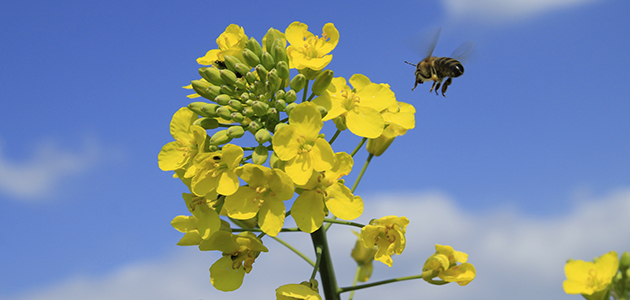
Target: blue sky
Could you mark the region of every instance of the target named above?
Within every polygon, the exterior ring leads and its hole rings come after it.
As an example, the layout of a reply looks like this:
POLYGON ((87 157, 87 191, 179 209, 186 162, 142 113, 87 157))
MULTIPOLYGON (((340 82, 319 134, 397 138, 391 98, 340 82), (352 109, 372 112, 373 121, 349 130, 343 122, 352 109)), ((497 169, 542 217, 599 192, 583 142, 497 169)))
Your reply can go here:
MULTIPOLYGON (((270 26, 282 30, 295 20, 306 23, 316 35, 325 23, 333 22, 341 34, 329 68, 346 79, 358 72, 377 82, 389 83, 398 100, 412 104, 417 108, 416 128, 397 140, 383 156, 374 160, 356 192, 366 200, 366 212, 360 221, 392 213, 410 217, 410 244, 402 257, 394 257, 394 268, 378 267, 378 276, 410 275, 416 258, 429 256, 435 243, 449 244, 468 252, 479 277, 468 287, 434 287, 419 282, 394 286, 401 293, 480 299, 490 296, 517 299, 575 299, 561 292, 562 268, 567 258, 588 259, 612 250, 630 250, 630 122, 628 37, 630 2, 619 0, 480 1, 444 0, 408 2, 278 2, 269 3, 101 1, 20 1, 0 4, 0 112, 0 254, 0 299, 138 299, 209 298, 244 299, 250 291, 269 291, 269 299, 278 284, 268 277, 268 270, 292 262, 305 268, 282 273, 307 278, 311 271, 297 260, 287 262, 268 254, 246 278, 243 291, 225 294, 211 288, 207 270, 218 255, 175 246, 181 234, 170 227, 171 218, 187 212, 180 195, 186 188, 157 167, 157 152, 172 139, 167 128, 173 112, 190 102, 181 86, 198 77, 196 58, 216 47, 215 39, 231 22, 244 27, 246 34, 260 40, 270 26), (412 92, 414 68, 403 62, 422 60, 417 39, 422 32, 442 25, 442 34, 433 55, 447 56, 464 41, 474 40, 476 47, 462 77, 454 79, 445 98, 429 93, 426 83, 412 92)), ((359 140, 347 133, 333 145, 336 151, 351 151, 359 140)), ((339 246, 338 261, 348 268, 337 277, 349 282, 354 271, 351 262, 345 262, 346 248, 339 246)), ((355 168, 359 169, 366 157, 364 151, 355 157, 355 168)), ((383 287, 369 293, 391 293, 394 287, 383 287)), ((340 230, 336 241, 343 243, 349 232, 340 230)), ((286 254, 277 244, 272 249, 286 254)))

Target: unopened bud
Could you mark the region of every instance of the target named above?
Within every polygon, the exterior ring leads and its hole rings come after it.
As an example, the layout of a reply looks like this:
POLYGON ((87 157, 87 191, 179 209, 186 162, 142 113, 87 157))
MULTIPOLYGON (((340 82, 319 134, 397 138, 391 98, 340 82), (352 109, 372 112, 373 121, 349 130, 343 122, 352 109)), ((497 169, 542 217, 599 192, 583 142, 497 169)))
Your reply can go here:
POLYGON ((262 145, 258 145, 254 150, 252 154, 252 160, 254 164, 256 164, 261 165, 265 163, 268 157, 269 153, 267 147, 262 145))
POLYGON ((276 70, 274 69, 268 73, 267 88, 267 90, 273 93, 279 89, 280 83, 279 81, 280 79, 276 70))
POLYGON ((236 72, 235 64, 240 63, 242 63, 239 59, 234 56, 228 55, 224 55, 226 68, 234 72, 236 72))
POLYGON ((260 64, 256 66, 255 69, 261 82, 265 82, 266 81, 268 72, 266 67, 264 65, 260 64))
POLYGON ((216 112, 217 116, 225 120, 231 120, 231 115, 232 111, 227 107, 223 106, 218 108, 217 108, 216 112))
POLYGON ((272 138, 271 134, 267 129, 263 128, 261 129, 259 129, 255 134, 255 140, 260 144, 262 144, 271 140, 272 138))
POLYGON ((272 55, 268 52, 264 51, 261 57, 261 63, 267 70, 271 70, 272 69, 276 66, 276 62, 272 55))
POLYGON ((252 37, 250 37, 250 39, 246 42, 245 47, 247 49, 253 52, 256 56, 260 57, 262 54, 262 48, 258 41, 252 37))
POLYGON ((246 81, 250 84, 252 84, 257 80, 256 75, 253 74, 252 71, 249 72, 245 74, 246 81))
POLYGON ((214 102, 222 106, 227 105, 230 100, 232 99, 230 95, 225 94, 221 94, 216 97, 215 96, 214 102))
POLYGON ((289 90, 289 91, 285 93, 285 95, 284 99, 287 103, 291 103, 295 101, 297 98, 296 91, 292 90, 289 90))
POLYGON ((235 84, 237 78, 234 72, 230 70, 226 69, 224 70, 220 70, 220 75, 221 77, 224 81, 226 85, 234 85, 234 82, 235 84))
POLYGON ((286 106, 286 104, 285 100, 281 99, 279 99, 275 101, 275 108, 279 111, 284 111, 286 106))
POLYGON ((254 134, 263 127, 259 120, 252 120, 249 124, 247 130, 253 134, 254 134))
POLYGON ((230 126, 227 130, 227 135, 232 138, 239 138, 243 136, 244 134, 244 130, 242 126, 234 125, 236 126, 230 126))
POLYGON ((273 47, 274 43, 277 39, 281 39, 281 33, 277 30, 273 28, 270 28, 267 32, 263 38, 263 45, 264 43, 266 49, 262 49, 268 52, 272 52, 273 47))
POLYGON ((280 45, 276 44, 278 45, 275 45, 273 51, 274 49, 273 55, 277 63, 278 62, 283 61, 288 64, 289 61, 288 58, 286 51, 286 49, 280 45))
POLYGON ((297 74, 290 82, 290 86, 292 91, 293 90, 296 92, 298 92, 303 89, 307 81, 306 77, 302 74, 297 74))
POLYGON ((260 60, 259 56, 255 54, 252 50, 245 48, 243 52, 243 56, 246 64, 250 66, 250 67, 254 67, 259 64, 260 64, 260 60))
POLYGON ((247 107, 243 109, 243 115, 248 118, 250 118, 254 116, 255 115, 254 111, 251 107, 247 107))
POLYGON ((233 139, 227 135, 227 129, 225 130, 221 130, 216 132, 210 139, 209 144, 212 145, 216 145, 214 146, 225 144, 231 141, 233 139))
POLYGON ((231 119, 235 122, 239 123, 243 122, 245 118, 244 117, 241 113, 237 112, 232 112, 231 117, 231 119))
POLYGON ((212 86, 211 84, 206 81, 200 80, 192 80, 191 83, 193 90, 198 94, 203 97, 207 99, 211 99, 213 98, 209 92, 208 91, 208 87, 212 86))
POLYGON ((235 110, 240 111, 243 107, 242 102, 234 99, 232 99, 228 101, 227 105, 231 107, 235 110))
POLYGON ((200 68, 199 71, 200 75, 207 81, 212 84, 218 86, 224 85, 225 81, 221 78, 220 72, 221 71, 216 68, 208 67, 204 67, 206 68, 200 68))
POLYGON ((280 78, 284 81, 282 82, 288 82, 289 78, 289 67, 287 62, 283 61, 279 61, 276 66, 276 69, 280 78))
POLYGON ((333 71, 331 70, 324 70, 318 75, 313 84, 312 89, 313 94, 318 95, 320 95, 324 93, 332 81, 333 77, 333 71))
POLYGON ((285 108, 285 112, 289 115, 293 108, 295 108, 298 104, 294 102, 295 103, 292 103, 288 104, 285 108))
POLYGON ((208 103, 200 108, 201 111, 205 114, 210 117, 214 117, 217 116, 216 111, 220 106, 216 104, 212 103, 208 103))
POLYGON ((623 271, 629 268, 630 266, 630 253, 627 251, 626 251, 622 253, 621 258, 619 264, 619 269, 623 271))
POLYGON ((274 128, 274 132, 278 132, 279 129, 285 126, 289 126, 288 125, 287 123, 278 123, 274 128))
POLYGON ((316 107, 317 109, 320 113, 322 118, 326 116, 328 112, 326 108, 322 106, 317 105, 319 106, 316 107))
POLYGON ((240 75, 236 77, 241 77, 251 70, 251 67, 243 63, 238 63, 234 66, 236 70, 236 72, 240 75))
POLYGON ((215 118, 209 117, 204 117, 197 119, 193 124, 193 125, 197 125, 207 130, 215 129, 218 128, 219 123, 218 122, 215 118))
POLYGON ((254 101, 252 105, 253 110, 256 116, 261 117, 266 115, 269 107, 268 104, 265 103, 260 101, 254 101))
POLYGON ((207 104, 209 103, 205 102, 191 102, 193 103, 189 103, 187 107, 192 111, 198 115, 204 117, 208 117, 211 115, 208 115, 200 109, 207 104))

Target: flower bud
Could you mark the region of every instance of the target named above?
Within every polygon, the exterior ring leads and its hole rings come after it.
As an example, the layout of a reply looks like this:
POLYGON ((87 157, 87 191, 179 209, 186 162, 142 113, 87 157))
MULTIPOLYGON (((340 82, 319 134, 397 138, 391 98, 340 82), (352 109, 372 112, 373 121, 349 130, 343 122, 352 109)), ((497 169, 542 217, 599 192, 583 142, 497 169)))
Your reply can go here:
POLYGON ((263 128, 260 128, 255 134, 255 140, 260 144, 262 144, 271 140, 272 138, 271 134, 267 129, 263 128))
POLYGON ((200 80, 192 80, 191 83, 193 90, 198 94, 203 97, 207 99, 212 99, 211 93, 208 91, 208 87, 212 86, 211 84, 206 81, 200 80))
POLYGON ((254 111, 251 107, 247 107, 243 109, 243 115, 248 118, 250 118, 254 116, 255 115, 254 111))
POLYGON ((268 157, 269 153, 267 147, 262 145, 258 145, 254 150, 252 154, 252 160, 254 164, 256 164, 261 165, 265 163, 268 157))
POLYGON ((333 77, 333 71, 331 70, 325 70, 319 75, 318 75, 313 84, 312 89, 313 94, 318 95, 320 95, 324 93, 332 81, 333 77))
POLYGON ((236 77, 241 77, 248 73, 251 69, 249 66, 243 63, 238 63, 234 65, 236 72, 237 73, 240 75, 236 77))
POLYGON ((266 68, 261 64, 260 64, 256 66, 255 69, 261 82, 265 82, 266 81, 268 72, 266 68))
POLYGON ((246 73, 245 76, 246 80, 249 84, 253 84, 256 80, 258 80, 254 74, 253 74, 251 70, 250 72, 246 73))
POLYGON ((272 153, 269 159, 269 164, 271 168, 276 168, 283 169, 284 167, 284 162, 279 159, 275 152, 272 152, 272 153))
POLYGON ((260 64, 260 60, 259 56, 255 54, 252 50, 245 48, 243 52, 243 56, 246 64, 251 67, 255 67, 256 65, 260 64))
MULTIPOLYGON (((250 37, 250 39, 246 42, 245 47, 247 49, 253 52, 259 59, 262 54, 262 49, 261 45, 257 42, 257 40, 252 37, 250 37)), ((254 66, 256 65, 251 65, 254 66)))
POLYGON ((217 108, 216 112, 217 116, 225 120, 231 120, 231 115, 232 111, 227 107, 226 106, 222 106, 222 107, 217 108))
POLYGON ((270 71, 269 71, 268 75, 267 86, 267 90, 273 93, 278 90, 280 85, 279 82, 280 79, 276 70, 274 69, 270 71))
POLYGON ((288 125, 287 123, 278 123, 274 128, 274 132, 278 132, 279 129, 285 126, 289 126, 288 125))
POLYGON ((294 102, 295 103, 292 103, 288 104, 285 108, 285 113, 286 111, 287 115, 290 115, 291 110, 297 106, 298 104, 294 102))
POLYGON ((261 57, 261 63, 267 70, 271 70, 272 69, 276 66, 276 62, 272 55, 268 52, 264 51, 261 57))
POLYGON ((247 83, 245 78, 241 77, 239 79, 238 77, 235 83, 235 87, 238 89, 234 91, 236 92, 237 91, 239 91, 239 92, 248 90, 248 88, 247 83))
POLYGON ((189 103, 187 107, 192 111, 198 115, 204 117, 208 117, 211 115, 208 115, 201 110, 201 107, 205 106, 205 105, 209 103, 205 102, 191 102, 193 103, 189 103))
POLYGON ((273 51, 273 55, 276 61, 278 62, 283 61, 288 64, 289 61, 288 58, 285 48, 278 44, 277 43, 274 47, 273 51))
POLYGON ((622 253, 621 258, 619 264, 619 268, 622 272, 630 267, 630 254, 628 251, 624 251, 626 252, 622 253))
POLYGON ((236 126, 231 126, 227 129, 227 133, 225 134, 231 138, 239 138, 243 136, 244 134, 244 130, 242 126, 234 125, 236 126))
POLYGON ((262 49, 268 52, 272 52, 273 47, 274 43, 277 39, 281 39, 281 36, 279 31, 273 28, 270 28, 267 32, 263 38, 263 45, 264 43, 266 49, 262 49))
POLYGON ((303 89, 307 81, 305 76, 302 74, 298 74, 290 81, 290 86, 292 91, 293 90, 296 92, 298 92, 303 89))
POLYGON ((227 135, 227 130, 221 130, 219 131, 218 131, 210 138, 209 145, 215 145, 215 146, 224 144, 228 143, 233 139, 227 135))
POLYGON ((322 106, 317 105, 319 106, 316 107, 317 109, 320 113, 322 118, 326 116, 328 112, 326 108, 322 106))
POLYGON ((243 107, 242 103, 240 101, 233 99, 232 99, 228 101, 227 105, 231 107, 235 110, 240 111, 243 107))
POLYGON ((230 100, 231 100, 231 96, 226 94, 221 94, 214 98, 214 102, 222 106, 227 105, 230 100))
POLYGON ((210 117, 215 117, 217 116, 216 111, 220 106, 216 104, 212 103, 208 103, 200 108, 201 111, 206 115, 210 117))
POLYGON ((288 103, 293 103, 297 98, 296 91, 292 90, 289 90, 289 91, 285 93, 284 100, 288 103))
POLYGON ((234 85, 236 81, 237 78, 234 72, 230 70, 227 69, 223 70, 219 70, 221 79, 223 79, 226 85, 234 85))
POLYGON ((233 87, 226 85, 221 85, 220 89, 220 93, 223 94, 228 94, 230 95, 234 94, 234 90, 233 87))
POLYGON ((252 108, 256 116, 261 117, 266 115, 269 107, 268 104, 265 103, 260 101, 254 101, 252 105, 252 108))
POLYGON ((240 63, 242 63, 239 59, 234 56, 228 55, 224 55, 226 68, 234 72, 236 72, 235 64, 240 63))
POLYGON ((239 123, 243 122, 245 118, 241 113, 237 112, 232 112, 231 117, 231 119, 235 122, 239 123))
POLYGON ((224 85, 225 81, 221 78, 220 72, 218 69, 210 67, 205 67, 207 68, 200 68, 199 71, 200 75, 207 81, 212 84, 218 86, 224 85))
POLYGON ((337 130, 342 131, 347 130, 346 119, 344 115, 342 115, 338 117, 333 119, 333 121, 336 126, 337 130))
POLYGON ((253 134, 254 134, 263 127, 259 120, 252 120, 249 124, 247 130, 253 134))
POLYGON ((286 104, 285 100, 281 99, 279 99, 275 101, 275 107, 277 110, 278 111, 284 111, 286 106, 286 104))
POLYGON ((369 153, 374 155, 378 157, 384 153, 388 148, 396 137, 404 134, 407 130, 396 124, 391 124, 385 128, 382 133, 378 138, 368 140, 366 148, 369 153))
POLYGON ((193 125, 197 125, 207 130, 216 129, 216 127, 217 129, 219 124, 217 120, 211 117, 203 117, 194 121, 193 125))
POLYGON ((285 93, 285 91, 281 89, 282 90, 278 90, 275 94, 274 98, 277 99, 284 99, 285 93))
MULTIPOLYGON (((289 81, 289 68, 288 63, 283 61, 279 61, 276 66, 276 69, 280 78, 282 79, 283 83, 286 83, 284 82, 288 83, 289 81)), ((284 84, 283 84, 282 88, 286 87, 284 85, 284 84)))

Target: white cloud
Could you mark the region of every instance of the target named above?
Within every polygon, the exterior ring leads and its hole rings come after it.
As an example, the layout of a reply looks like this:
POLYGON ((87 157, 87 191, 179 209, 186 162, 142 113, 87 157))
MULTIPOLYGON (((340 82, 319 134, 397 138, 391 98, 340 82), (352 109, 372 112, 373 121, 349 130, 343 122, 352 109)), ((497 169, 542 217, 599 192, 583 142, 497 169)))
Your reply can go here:
POLYGON ((599 0, 443 0, 446 10, 451 17, 458 18, 469 18, 481 20, 486 22, 501 21, 511 21, 535 16, 544 13, 597 1, 599 0))
POLYGON ((36 201, 44 199, 55 193, 58 185, 66 178, 79 175, 85 172, 95 165, 102 158, 102 146, 93 138, 84 138, 81 146, 73 149, 67 149, 77 144, 65 145, 51 139, 41 141, 34 147, 24 151, 31 157, 21 161, 16 161, 6 156, 3 151, 8 146, 4 143, 0 143, 0 192, 11 196, 17 199, 27 201, 36 201))
MULTIPOLYGON (((407 231, 408 244, 403 254, 395 257, 392 269, 375 261, 375 280, 417 274, 427 256, 433 252, 435 243, 450 245, 469 254, 469 261, 477 267, 477 278, 465 288, 452 284, 444 286, 433 286, 421 281, 404 282, 358 291, 354 299, 391 299, 393 294, 398 299, 573 299, 577 297, 564 294, 561 283, 564 279, 563 266, 568 258, 588 260, 612 250, 620 252, 630 249, 630 189, 616 191, 605 196, 576 202, 574 207, 564 216, 545 218, 527 216, 515 211, 500 209, 479 215, 463 211, 446 195, 439 193, 426 193, 419 195, 378 196, 369 201, 362 221, 391 214, 408 216, 411 221, 407 231)), ((265 240, 272 254, 262 254, 254 265, 252 273, 246 275, 243 287, 235 292, 223 293, 213 289, 209 281, 208 267, 218 258, 217 253, 202 253, 193 248, 178 248, 176 253, 160 261, 130 265, 103 277, 70 278, 55 285, 26 293, 12 299, 16 300, 93 299, 250 299, 274 299, 274 288, 285 283, 302 281, 309 277, 311 270, 305 263, 274 241, 265 240)), ((328 243, 332 245, 337 277, 341 286, 349 285, 354 274, 354 264, 349 257, 349 252, 354 243, 354 236, 344 226, 333 226, 328 243)), ((312 254, 309 237, 303 234, 289 233, 281 237, 293 241, 308 254, 312 254)))

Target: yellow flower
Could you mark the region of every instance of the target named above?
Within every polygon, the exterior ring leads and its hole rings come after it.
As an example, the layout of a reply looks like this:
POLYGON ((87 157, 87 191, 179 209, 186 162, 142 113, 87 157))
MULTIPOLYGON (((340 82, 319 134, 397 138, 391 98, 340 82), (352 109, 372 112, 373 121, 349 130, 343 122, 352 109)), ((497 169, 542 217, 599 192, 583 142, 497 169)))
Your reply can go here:
POLYGON ((277 300, 320 300, 322 299, 318 292, 318 289, 307 282, 303 282, 300 284, 288 284, 281 286, 276 290, 276 294, 277 300))
POLYGON ((355 261, 358 265, 359 271, 358 269, 357 280, 361 282, 367 282, 371 276, 373 270, 373 266, 374 256, 377 251, 377 247, 365 247, 365 246, 358 233, 354 231, 352 231, 358 238, 352 251, 351 256, 355 261))
POLYGON ((326 55, 335 48, 339 40, 339 33, 332 23, 328 23, 324 25, 323 30, 322 37, 315 36, 307 30, 308 25, 296 21, 289 25, 285 31, 286 40, 291 44, 287 49, 287 54, 289 58, 289 64, 290 68, 295 68, 299 70, 308 69, 316 71, 321 70, 329 64, 333 55, 326 55))
POLYGON ((217 39, 216 42, 220 49, 214 49, 207 52, 205 56, 198 58, 197 62, 202 65, 211 65, 218 60, 223 61, 225 55, 236 56, 240 61, 244 61, 243 55, 242 53, 245 47, 245 43, 249 40, 245 34, 243 28, 234 24, 230 24, 225 30, 217 39))
POLYGON ((186 107, 182 107, 174 114, 170 124, 170 131, 175 141, 167 144, 163 147, 158 155, 158 164, 161 170, 166 171, 175 170, 183 168, 187 168, 204 144, 206 133, 202 127, 191 124, 199 117, 186 107))
POLYGON ((370 224, 363 227, 360 234, 365 246, 369 248, 376 245, 378 249, 374 257, 376 261, 380 261, 391 267, 393 262, 391 255, 396 254, 400 255, 403 251, 406 245, 405 232, 409 221, 406 217, 386 216, 377 220, 375 219, 370 222, 370 224))
POLYGON ((468 256, 466 253, 454 250, 451 246, 445 246, 436 244, 436 252, 427 259, 423 267, 423 271, 422 276, 424 280, 430 283, 441 283, 432 280, 437 276, 445 282, 456 282, 462 286, 466 285, 474 279, 476 275, 476 270, 472 264, 466 263, 468 256), (457 265, 458 262, 462 264, 457 265))
POLYGON ((192 194, 184 193, 183 197, 189 210, 192 214, 192 216, 177 216, 172 220, 171 225, 180 232, 184 232, 185 234, 177 244, 182 246, 197 245, 204 239, 206 239, 215 232, 217 232, 220 228, 221 224, 219 216, 212 206, 212 202, 204 197, 196 196, 192 194))
POLYGON ((589 299, 601 299, 610 285, 619 268, 619 259, 616 251, 611 251, 596 259, 592 262, 587 262, 580 260, 570 260, 565 266, 565 272, 567 279, 563 283, 564 291, 568 294, 582 294, 589 299), (586 296, 591 294, 591 298, 586 296))
POLYGON ((271 236, 276 236, 284 224, 285 214, 285 207, 283 201, 291 199, 294 193, 293 180, 280 169, 270 169, 263 166, 252 164, 247 164, 235 170, 236 174, 245 181, 249 185, 239 187, 235 193, 225 199, 225 206, 229 217, 242 220, 250 219, 254 217, 258 214, 258 222, 261 229, 267 234, 271 236))
POLYGON ((241 285, 245 274, 251 272, 253 263, 261 252, 268 252, 268 250, 256 236, 250 232, 243 232, 237 235, 233 235, 229 230, 222 229, 200 243, 199 250, 218 250, 223 253, 223 257, 218 260, 210 267, 211 284, 220 291, 232 291, 238 289, 241 285))
POLYGON ((320 112, 317 109, 315 104, 308 102, 297 105, 291 112, 289 118, 289 125, 281 128, 274 135, 272 141, 274 151, 280 160, 285 161, 285 171, 293 180, 296 184, 301 185, 305 184, 311 176, 314 170, 318 172, 331 169, 334 163, 334 153, 329 143, 318 135, 323 125, 320 112))
POLYGON ((353 88, 346 85, 346 81, 343 77, 334 78, 327 91, 319 97, 313 100, 313 102, 326 108, 329 113, 322 119, 325 121, 333 119, 340 119, 352 133, 358 136, 370 138, 378 138, 382 133, 386 123, 384 118, 381 113, 396 104, 395 95, 387 84, 380 84, 372 83, 366 76, 359 74, 354 74, 349 81, 353 88))
POLYGON ((198 195, 204 195, 214 190, 219 194, 228 196, 234 194, 237 190, 239 186, 239 180, 234 171, 240 164, 243 154, 243 149, 237 145, 227 144, 222 148, 222 152, 203 153, 195 157, 194 164, 185 175, 187 177, 194 176, 191 183, 192 187, 192 192, 198 195))
POLYGON ((351 156, 344 152, 335 153, 335 164, 331 169, 321 172, 313 172, 309 180, 303 185, 297 185, 301 190, 300 195, 295 201, 291 209, 292 216, 300 229, 305 232, 311 233, 320 228, 323 223, 326 208, 337 217, 346 220, 352 220, 357 218, 363 213, 363 203, 361 197, 353 195, 340 178, 345 175, 349 174, 353 165, 353 160, 351 156))

